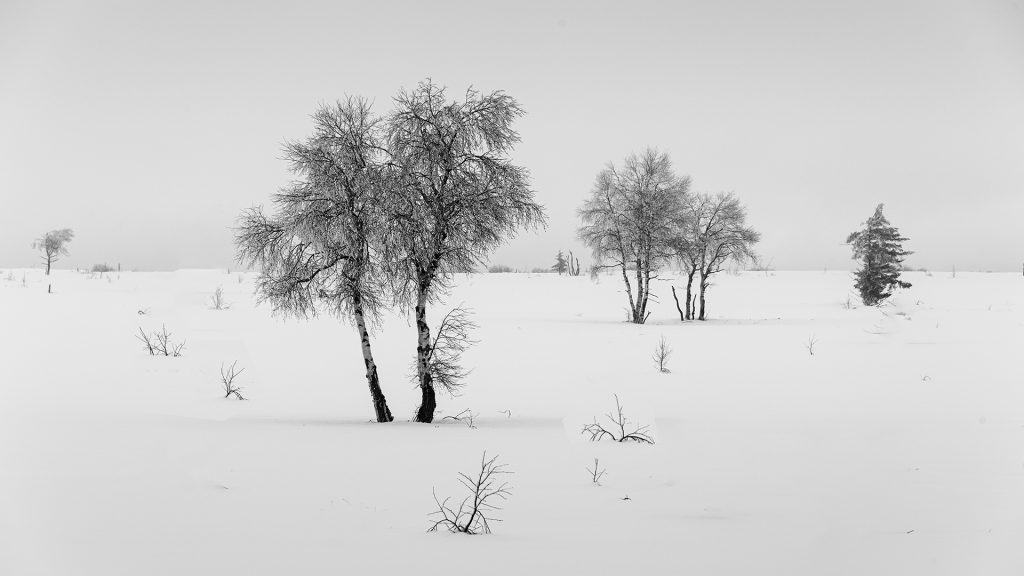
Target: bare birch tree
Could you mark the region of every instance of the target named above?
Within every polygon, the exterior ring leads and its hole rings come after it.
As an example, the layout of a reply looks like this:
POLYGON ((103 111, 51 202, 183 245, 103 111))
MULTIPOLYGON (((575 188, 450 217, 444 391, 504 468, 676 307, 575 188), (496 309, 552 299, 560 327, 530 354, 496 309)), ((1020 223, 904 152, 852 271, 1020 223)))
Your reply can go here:
POLYGON ((631 322, 643 324, 649 315, 647 307, 650 296, 650 281, 656 278, 660 268, 676 255, 686 218, 685 203, 690 183, 689 178, 676 176, 667 154, 648 148, 642 155, 630 155, 619 168, 611 163, 599 173, 590 197, 578 211, 582 224, 578 231, 579 238, 593 250, 596 269, 616 268, 620 270, 625 285, 631 322))
POLYGON ((445 292, 454 274, 473 271, 505 239, 515 234, 520 228, 544 225, 543 208, 535 202, 527 169, 513 164, 508 155, 520 139, 512 124, 524 113, 514 98, 500 91, 484 94, 469 88, 461 101, 448 100, 443 89, 427 79, 412 90, 402 90, 395 99, 396 108, 387 120, 387 147, 391 156, 387 259, 398 302, 405 308, 414 310, 417 333, 417 375, 422 398, 415 420, 419 422, 432 422, 436 405, 435 382, 430 363, 432 342, 427 317, 427 306, 445 292))
POLYGON ((273 196, 277 212, 270 218, 257 207, 243 215, 236 239, 240 262, 261 267, 257 288, 261 300, 268 300, 277 312, 300 317, 316 315, 320 309, 353 321, 358 330, 370 393, 378 423, 394 420, 380 386, 367 325, 377 314, 386 294, 377 248, 386 216, 381 212, 384 171, 381 167, 384 154, 380 139, 380 121, 372 115, 369 102, 351 97, 332 106, 322 106, 313 116, 314 134, 304 142, 290 142, 285 145, 285 157, 297 179, 273 196))
POLYGON ((57 261, 60 257, 68 254, 67 245, 74 237, 74 232, 69 228, 55 230, 49 231, 33 242, 32 247, 41 251, 43 261, 46 267, 45 272, 49 277, 52 264, 57 261))
POLYGON ((693 198, 689 208, 690 222, 683 260, 687 269, 688 281, 686 298, 690 319, 695 310, 690 288, 695 271, 700 273, 699 314, 696 319, 706 320, 706 294, 712 275, 723 270, 725 265, 730 262, 740 263, 757 258, 753 248, 760 239, 760 234, 746 224, 746 210, 735 195, 719 193, 715 195, 699 194, 693 198))

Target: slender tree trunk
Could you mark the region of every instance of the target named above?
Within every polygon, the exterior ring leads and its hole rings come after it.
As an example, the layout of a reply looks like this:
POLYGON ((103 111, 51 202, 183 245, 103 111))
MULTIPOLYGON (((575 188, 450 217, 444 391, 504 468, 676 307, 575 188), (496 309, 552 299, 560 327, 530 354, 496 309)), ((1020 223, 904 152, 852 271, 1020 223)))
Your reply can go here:
POLYGON ((362 351, 370 393, 376 416, 377 422, 391 422, 394 418, 387 405, 386 399, 381 389, 377 370, 372 353, 369 334, 367 329, 360 295, 356 294, 353 298, 354 315, 361 342, 362 351))
POLYGON ((674 285, 671 287, 672 293, 675 303, 677 310, 679 313, 681 321, 685 321, 685 314, 683 310, 680 306, 679 302, 674 285))
POLYGON ((692 286, 695 273, 695 268, 688 273, 686 289, 686 311, 685 320, 692 320, 694 311, 692 290, 692 286))
POLYGON ((622 275, 626 288, 629 304, 630 313, 634 317, 633 321, 635 322, 635 305, 632 292, 631 286, 628 275, 626 269, 625 262, 621 266, 622 275))
POLYGON ((705 295, 707 286, 706 279, 702 273, 700 285, 700 308, 698 320, 702 321, 706 320, 706 304, 705 295))
POLYGON ((633 322, 641 325, 644 321, 644 315, 643 311, 645 300, 646 302, 645 289, 642 278, 642 261, 638 258, 635 263, 636 267, 637 295, 633 312, 633 322))
POLYGON ((46 264, 46 275, 48 276, 50 275, 52 259, 48 256, 47 255, 46 264))
POLYGON ((432 422, 436 405, 436 397, 429 368, 429 360, 431 353, 431 345, 430 330, 426 318, 426 295, 427 285, 421 280, 415 311, 418 338, 417 353, 417 370, 422 399, 416 417, 416 422, 428 423, 432 422))

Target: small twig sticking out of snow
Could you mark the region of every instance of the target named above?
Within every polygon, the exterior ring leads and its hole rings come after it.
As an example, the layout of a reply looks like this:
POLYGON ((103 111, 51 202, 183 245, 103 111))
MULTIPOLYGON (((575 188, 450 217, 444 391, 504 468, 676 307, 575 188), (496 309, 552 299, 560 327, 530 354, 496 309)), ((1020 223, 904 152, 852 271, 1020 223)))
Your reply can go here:
POLYGON ((591 474, 592 484, 600 486, 600 479, 606 474, 606 469, 599 468, 599 460, 595 456, 593 468, 587 468, 587 471, 591 474))
POLYGON ((466 409, 453 416, 444 416, 441 421, 449 419, 466 424, 470 428, 475 429, 475 419, 476 415, 470 409, 466 409))
POLYGON ((499 410, 498 412, 506 415, 507 418, 511 418, 511 410, 509 409, 505 410, 499 410))
POLYGON ((496 464, 497 456, 488 460, 484 451, 480 466, 480 471, 474 477, 460 472, 460 483, 471 493, 455 508, 448 504, 450 497, 441 501, 434 491, 434 499, 438 509, 430 515, 439 517, 427 531, 432 533, 442 527, 452 533, 475 534, 486 534, 491 532, 490 522, 501 521, 492 515, 501 509, 494 501, 505 500, 511 495, 509 484, 501 480, 503 476, 512 472, 505 470, 505 464, 496 464))
POLYGON ((604 416, 613 424, 607 429, 595 418, 593 423, 584 425, 581 431, 582 435, 589 435, 591 441, 597 441, 608 438, 616 442, 624 442, 631 441, 639 443, 654 444, 654 439, 648 432, 649 426, 632 425, 629 419, 624 416, 622 407, 617 395, 614 395, 616 403, 616 414, 608 413, 604 416))
POLYGON ((805 342, 805 347, 808 351, 812 357, 815 353, 815 347, 818 341, 816 337, 812 334, 808 339, 806 343, 805 342))
POLYGON ((243 388, 238 387, 233 384, 235 378, 244 372, 244 368, 240 370, 236 370, 237 361, 236 359, 229 368, 225 369, 225 365, 222 362, 221 373, 222 385, 225 392, 224 398, 228 398, 234 395, 239 400, 246 400, 239 391, 243 388))

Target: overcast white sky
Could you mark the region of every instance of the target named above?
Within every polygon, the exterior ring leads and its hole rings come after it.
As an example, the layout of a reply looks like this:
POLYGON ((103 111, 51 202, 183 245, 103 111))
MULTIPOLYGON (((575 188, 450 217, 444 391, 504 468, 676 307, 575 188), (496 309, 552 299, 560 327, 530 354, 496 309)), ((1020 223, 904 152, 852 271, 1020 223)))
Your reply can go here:
POLYGON ((695 191, 734 191, 748 204, 751 223, 764 233, 760 251, 779 269, 849 268, 844 238, 883 201, 890 220, 911 238, 911 265, 941 269, 1020 270, 1024 252, 1024 0, 784 2, 734 1, 684 2, 378 2, 0 1, 0 267, 35 265, 30 241, 48 228, 71 227, 78 233, 64 267, 119 262, 128 270, 232 266, 232 225, 241 209, 262 202, 289 178, 279 154, 282 140, 305 137, 315 105, 349 94, 369 96, 384 113, 394 92, 430 76, 456 94, 471 84, 483 90, 504 89, 526 108, 516 160, 529 168, 551 223, 546 232, 524 235, 500 250, 493 261, 520 267, 549 266, 558 248, 575 248, 576 210, 603 164, 652 145, 670 152, 679 172, 692 176, 695 191))

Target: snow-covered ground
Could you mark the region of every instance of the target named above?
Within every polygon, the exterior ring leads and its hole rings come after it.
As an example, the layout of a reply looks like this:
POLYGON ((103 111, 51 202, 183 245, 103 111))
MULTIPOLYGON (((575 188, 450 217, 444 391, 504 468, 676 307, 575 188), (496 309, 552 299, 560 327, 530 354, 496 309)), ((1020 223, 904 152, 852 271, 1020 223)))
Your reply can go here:
MULTIPOLYGON (((395 424, 373 424, 356 332, 336 319, 281 320, 252 297, 254 275, 213 271, 114 274, 100 278, 56 270, 50 296, 39 270, 28 270, 25 284, 0 278, 0 575, 311 574, 921 574, 1024 574, 1024 278, 1014 274, 908 274, 914 285, 883 308, 844 307, 851 284, 848 272, 749 272, 719 277, 708 297, 711 321, 680 323, 665 280, 647 326, 626 324, 620 281, 524 274, 478 275, 461 279, 448 301, 474 309, 480 343, 465 358, 473 373, 461 397, 440 396, 442 416, 473 410, 476 429, 450 420, 430 425, 409 423, 419 397, 409 377, 416 333, 405 318, 389 315, 376 332, 375 351, 395 424), (513 494, 491 536, 426 533, 433 495, 459 495, 456 473, 474 471, 484 450, 510 466, 513 494), (582 423, 613 408, 617 393, 630 417, 653 426, 655 446, 590 443, 578 433, 582 423), (134 334, 162 326, 187 344, 182 358, 149 357, 134 334), (219 366, 236 360, 245 370, 238 380, 248 401, 225 400, 219 392, 219 366), (657 372, 650 357, 662 335, 674 350, 667 374, 657 372), (207 299, 221 285, 232 308, 211 311, 207 299), (586 470, 596 456, 608 474, 594 487, 586 470)), ((448 307, 436 306, 430 314, 436 321, 448 307)))

